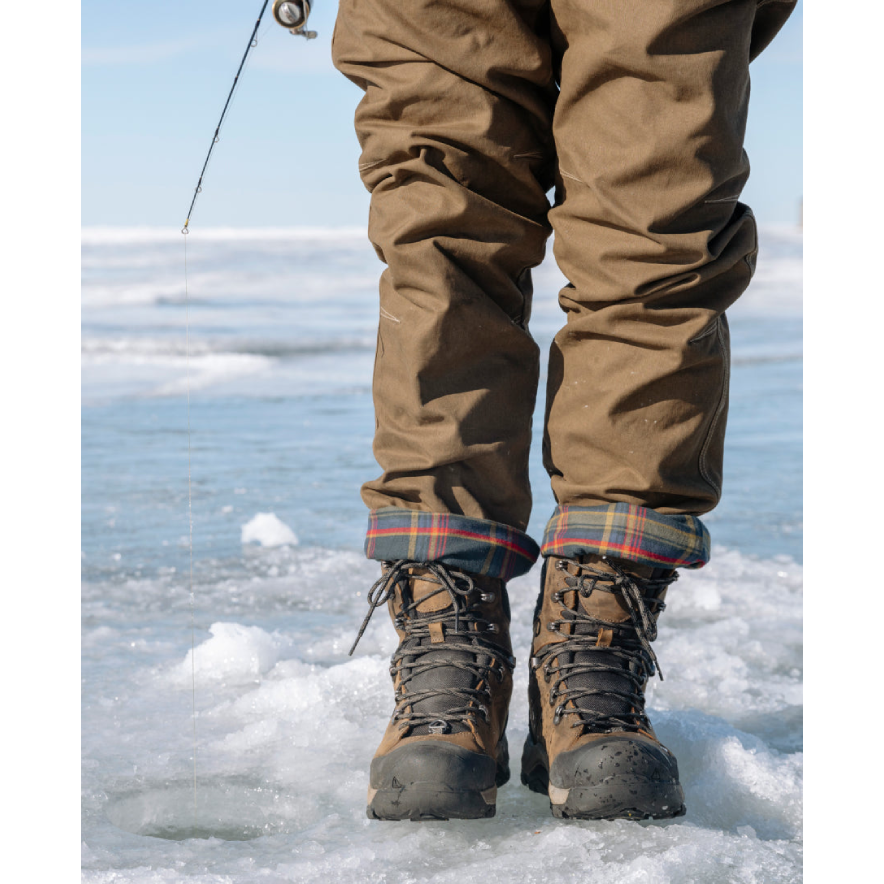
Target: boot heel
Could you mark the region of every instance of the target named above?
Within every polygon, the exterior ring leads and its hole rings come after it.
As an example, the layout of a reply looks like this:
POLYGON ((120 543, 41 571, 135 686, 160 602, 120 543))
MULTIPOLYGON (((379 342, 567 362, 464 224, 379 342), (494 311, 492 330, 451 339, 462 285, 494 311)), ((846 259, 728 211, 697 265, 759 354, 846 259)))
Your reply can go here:
POLYGON ((547 795, 549 782, 548 763, 543 745, 534 741, 529 733, 524 745, 521 766, 521 782, 532 791, 541 794, 547 795))

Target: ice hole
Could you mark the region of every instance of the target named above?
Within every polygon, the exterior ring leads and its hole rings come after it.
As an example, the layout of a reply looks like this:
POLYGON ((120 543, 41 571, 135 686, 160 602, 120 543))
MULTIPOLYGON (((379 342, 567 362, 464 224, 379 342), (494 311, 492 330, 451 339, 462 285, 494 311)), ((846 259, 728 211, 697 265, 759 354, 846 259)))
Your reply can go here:
POLYGON ((109 821, 118 828, 133 834, 177 841, 215 838, 227 841, 246 841, 287 830, 292 822, 275 811, 274 805, 281 797, 274 789, 263 786, 227 782, 203 785, 197 784, 195 801, 193 784, 177 783, 124 794, 111 798, 106 807, 106 815, 109 821))

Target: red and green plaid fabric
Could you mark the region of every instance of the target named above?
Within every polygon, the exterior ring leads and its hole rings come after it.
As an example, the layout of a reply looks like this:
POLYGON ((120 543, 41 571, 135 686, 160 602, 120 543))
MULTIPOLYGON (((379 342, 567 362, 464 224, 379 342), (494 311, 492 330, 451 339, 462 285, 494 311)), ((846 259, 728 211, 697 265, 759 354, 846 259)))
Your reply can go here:
POLYGON ((710 535, 700 519, 690 515, 665 515, 641 506, 623 503, 589 507, 559 506, 547 525, 541 549, 542 554, 569 557, 584 554, 608 555, 651 566, 699 568, 708 561, 710 553, 710 535))
POLYGON ((527 534, 504 524, 458 515, 422 512, 393 507, 387 507, 371 511, 365 545, 367 558, 383 561, 409 560, 419 562, 437 561, 469 572, 507 580, 528 572, 539 556, 539 547, 527 534))
POLYGON ((664 515, 642 506, 617 503, 591 507, 559 506, 547 525, 542 549, 523 531, 500 523, 458 515, 422 512, 393 507, 378 509, 370 513, 364 549, 368 558, 383 561, 438 561, 463 570, 508 580, 529 571, 539 555, 572 556, 591 553, 610 556, 653 566, 698 568, 709 560, 710 536, 699 518, 687 515, 664 515))

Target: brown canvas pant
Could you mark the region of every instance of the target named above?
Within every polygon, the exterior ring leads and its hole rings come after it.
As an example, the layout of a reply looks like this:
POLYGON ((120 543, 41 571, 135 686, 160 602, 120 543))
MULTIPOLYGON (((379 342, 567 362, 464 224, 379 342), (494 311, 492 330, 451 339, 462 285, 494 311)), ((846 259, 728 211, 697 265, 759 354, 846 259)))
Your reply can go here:
POLYGON ((725 312, 745 289, 753 273, 758 241, 753 214, 738 198, 750 171, 743 145, 749 95, 749 62, 774 37, 796 0, 408 0, 341 0, 332 48, 335 65, 366 92, 356 112, 362 181, 372 194, 368 234, 386 268, 380 281, 380 316, 373 389, 377 422, 374 451, 384 474, 362 488, 372 514, 366 549, 374 559, 436 559, 502 577, 527 570, 538 551, 525 533, 531 507, 528 454, 540 356, 528 329, 532 295, 531 269, 541 262, 552 229, 556 261, 569 282, 558 297, 567 318, 550 351, 543 458, 559 505, 547 530, 543 552, 618 554, 649 563, 697 566, 708 558, 709 537, 699 518, 720 500, 730 350, 725 312), (552 209, 545 194, 555 186, 552 209))

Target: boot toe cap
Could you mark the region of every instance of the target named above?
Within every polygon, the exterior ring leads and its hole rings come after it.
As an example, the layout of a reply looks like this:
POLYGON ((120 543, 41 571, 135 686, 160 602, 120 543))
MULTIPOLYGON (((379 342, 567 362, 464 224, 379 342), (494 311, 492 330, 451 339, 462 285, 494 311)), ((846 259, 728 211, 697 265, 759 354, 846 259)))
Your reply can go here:
POLYGON ((494 816, 496 801, 496 763, 492 758, 440 740, 408 743, 372 760, 367 812, 370 819, 393 820, 409 819, 414 820, 474 819, 494 816))
POLYGON ((558 754, 552 763, 550 770, 550 782, 556 786, 568 788, 576 786, 600 786, 618 783, 628 784, 641 783, 678 783, 678 767, 675 757, 660 743, 638 734, 624 733, 597 737, 574 749, 558 754))
POLYGON ((493 758, 441 740, 427 740, 418 742, 407 743, 382 756, 375 757, 371 763, 370 778, 371 786, 375 789, 409 787, 425 784, 441 787, 476 789, 487 789, 495 784, 496 764, 493 758))

